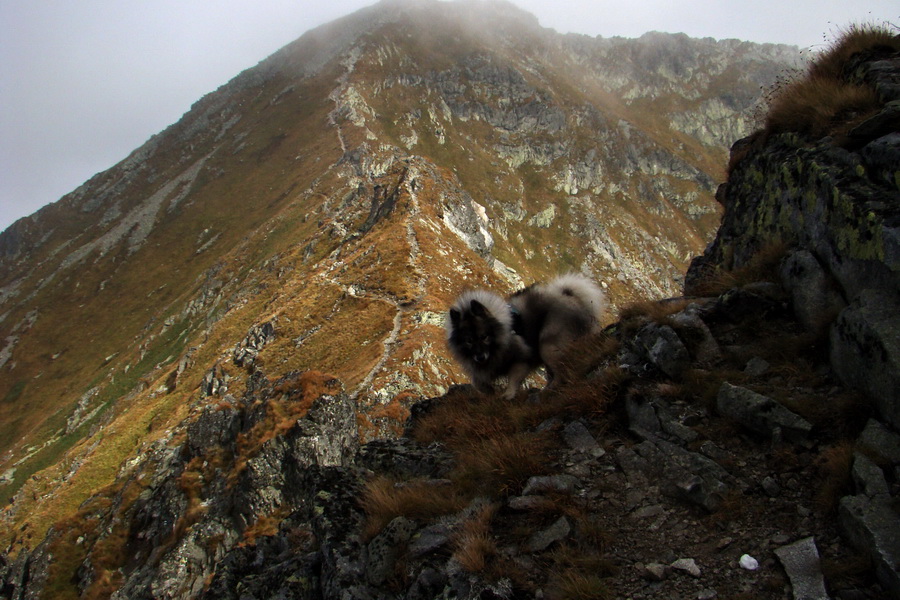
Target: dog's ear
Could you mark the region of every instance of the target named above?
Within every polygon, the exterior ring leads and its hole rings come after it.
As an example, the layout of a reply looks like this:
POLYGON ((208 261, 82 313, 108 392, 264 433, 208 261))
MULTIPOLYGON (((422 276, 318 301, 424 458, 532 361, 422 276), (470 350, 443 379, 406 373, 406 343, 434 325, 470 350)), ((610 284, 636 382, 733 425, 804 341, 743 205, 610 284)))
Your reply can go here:
POLYGON ((481 303, 477 300, 473 299, 470 304, 470 309, 473 315, 477 317, 485 317, 488 313, 487 308, 481 303))
POLYGON ((454 308, 450 308, 450 314, 451 322, 454 326, 459 324, 461 317, 460 311, 454 308))

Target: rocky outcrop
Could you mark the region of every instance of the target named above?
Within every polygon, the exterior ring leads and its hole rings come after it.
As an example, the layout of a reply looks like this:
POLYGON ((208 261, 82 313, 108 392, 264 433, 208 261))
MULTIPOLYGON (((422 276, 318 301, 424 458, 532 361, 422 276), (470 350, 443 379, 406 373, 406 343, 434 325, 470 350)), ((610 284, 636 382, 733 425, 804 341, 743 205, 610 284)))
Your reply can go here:
MULTIPOLYGON (((881 423, 819 411, 823 403, 838 406, 854 398, 827 376, 798 374, 798 362, 825 358, 822 352, 781 353, 805 328, 790 309, 791 293, 775 282, 756 282, 711 297, 671 300, 622 319, 601 336, 613 348, 583 380, 555 391, 533 390, 514 403, 544 416, 524 426, 523 435, 539 436, 549 450, 546 460, 516 483, 464 497, 459 506, 429 518, 412 506, 372 529, 373 512, 365 510, 368 486, 375 481, 390 481, 387 493, 413 488, 448 497, 459 494, 465 456, 440 441, 417 442, 418 431, 439 411, 462 407, 488 440, 493 428, 506 428, 495 401, 481 397, 469 386, 455 386, 447 395, 415 403, 403 436, 357 445, 356 406, 345 394, 316 392, 307 412, 290 413, 323 386, 337 391, 336 382, 319 375, 294 373, 272 382, 257 370, 250 374, 243 397, 222 396, 198 411, 170 443, 160 442, 129 472, 95 534, 84 534, 84 557, 78 569, 78 588, 85 593, 111 573, 122 579, 113 598, 295 598, 324 599, 539 598, 563 594, 566 577, 593 577, 618 597, 714 597, 740 589, 764 598, 783 597, 761 592, 772 578, 782 578, 798 594, 819 592, 824 577, 830 591, 869 600, 892 588, 895 547, 890 526, 898 489, 889 465, 900 464, 900 438, 881 423), (860 439, 853 465, 853 494, 840 501, 840 525, 827 513, 819 512, 821 477, 817 464, 848 431, 860 439), (824 573, 819 561, 850 561, 853 543, 876 550, 874 564, 884 583, 862 585, 824 573), (114 538, 117 524, 128 523, 120 563, 109 565, 100 540, 114 538), (586 398, 588 410, 575 408, 576 398, 586 398), (570 399, 549 411, 560 397, 570 399), (489 421, 477 416, 487 408, 489 421)), ((0 565, 4 594, 17 600, 38 595, 46 584, 55 540, 66 532, 54 530, 42 546, 0 565)), ((802 367, 821 374, 822 363, 802 367)), ((461 423, 446 423, 448 434, 461 423)))
MULTIPOLYGON (((840 500, 840 526, 849 541, 873 560, 879 580, 891 597, 900 597, 897 563, 900 522, 890 504, 897 501, 884 473, 896 473, 900 456, 889 449, 896 447, 900 428, 900 184, 895 167, 900 163, 900 136, 897 132, 900 88, 896 85, 900 54, 884 45, 850 55, 839 77, 848 84, 871 87, 884 105, 837 137, 814 139, 802 134, 761 132, 733 146, 731 172, 716 196, 726 209, 717 238, 690 266, 686 288, 689 293, 701 289, 701 281, 715 272, 749 271, 758 267, 759 257, 780 246, 790 249, 778 267, 792 310, 804 328, 826 346, 831 371, 843 384, 868 398, 877 416, 861 433, 857 444, 878 457, 877 464, 858 452, 853 459, 853 493, 840 500)), ((719 409, 724 410, 723 397, 720 392, 719 409)), ((752 402, 763 408, 763 401, 758 398, 752 402)))

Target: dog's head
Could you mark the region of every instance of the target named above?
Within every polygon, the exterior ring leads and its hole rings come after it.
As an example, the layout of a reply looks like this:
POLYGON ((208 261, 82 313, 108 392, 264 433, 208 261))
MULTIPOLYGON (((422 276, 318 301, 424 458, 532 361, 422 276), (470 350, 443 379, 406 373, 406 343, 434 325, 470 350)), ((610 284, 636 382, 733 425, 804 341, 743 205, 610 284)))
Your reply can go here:
POLYGON ((512 328, 512 317, 507 301, 495 294, 486 290, 471 290, 460 295, 453 304, 447 319, 447 340, 455 358, 464 364, 479 370, 491 370, 490 364, 509 345, 512 328))
POLYGON ((502 324, 492 316, 487 307, 477 300, 471 299, 463 308, 457 305, 450 309, 450 345, 461 354, 479 366, 487 364, 496 353, 498 344, 502 338, 503 328, 502 324))

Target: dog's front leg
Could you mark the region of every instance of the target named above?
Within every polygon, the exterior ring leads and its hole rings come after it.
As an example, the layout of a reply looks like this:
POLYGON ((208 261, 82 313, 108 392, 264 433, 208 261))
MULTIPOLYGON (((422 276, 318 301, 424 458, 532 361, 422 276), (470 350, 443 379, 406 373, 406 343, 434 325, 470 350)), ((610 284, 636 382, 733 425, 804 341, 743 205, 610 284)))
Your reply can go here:
POLYGON ((491 379, 484 374, 476 372, 477 373, 472 373, 471 378, 472 383, 477 391, 485 395, 491 395, 495 393, 495 390, 491 379))
POLYGON ((531 369, 527 364, 521 363, 513 366, 508 375, 508 381, 506 389, 503 394, 503 398, 509 400, 513 399, 516 395, 522 383, 528 375, 531 369))

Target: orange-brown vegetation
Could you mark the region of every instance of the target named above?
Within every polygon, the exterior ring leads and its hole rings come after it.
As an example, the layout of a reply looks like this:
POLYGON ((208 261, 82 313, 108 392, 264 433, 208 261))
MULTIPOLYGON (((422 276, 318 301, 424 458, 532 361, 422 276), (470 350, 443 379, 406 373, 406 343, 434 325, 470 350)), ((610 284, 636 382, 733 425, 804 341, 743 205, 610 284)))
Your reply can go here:
POLYGON ((85 598, 91 600, 107 599, 121 584, 123 577, 120 569, 125 565, 126 557, 125 549, 131 532, 127 520, 116 520, 109 531, 104 534, 101 528, 110 511, 127 510, 145 488, 144 484, 136 479, 128 482, 107 486, 82 505, 76 513, 55 523, 50 550, 55 560, 49 566, 47 580, 42 597, 64 600, 68 598, 85 598), (79 595, 71 584, 88 555, 94 574, 91 585, 79 595))
POLYGON ((771 101, 765 121, 765 128, 771 134, 795 132, 816 140, 827 135, 846 134, 850 127, 862 118, 869 116, 880 109, 882 103, 874 89, 868 86, 847 83, 842 80, 810 75, 809 77, 795 82, 788 86, 771 101))
POLYGON ((661 324, 668 323, 668 317, 684 309, 689 300, 674 300, 665 302, 661 302, 652 300, 645 300, 628 304, 621 308, 619 312, 619 320, 620 324, 624 322, 639 320, 643 323, 650 322, 661 324))
POLYGON ((832 512, 837 510, 839 499, 851 491, 851 472, 854 450, 854 444, 847 442, 841 442, 825 448, 820 452, 818 464, 821 480, 821 484, 816 499, 819 509, 825 512, 832 512))
POLYGON ((592 372, 604 366, 615 355, 619 348, 618 340, 604 332, 599 332, 582 336, 571 343, 566 352, 565 359, 557 367, 555 375, 558 379, 558 383, 565 383, 581 381, 592 372))
POLYGON ((249 431, 239 434, 237 441, 237 455, 244 460, 252 458, 266 442, 284 433, 296 424, 298 420, 304 417, 314 402, 324 395, 334 395, 341 392, 342 387, 341 382, 329 375, 316 371, 306 371, 288 378, 277 385, 273 391, 277 396, 266 403, 265 417, 255 424, 249 431))
POLYGON ((804 73, 780 79, 767 95, 767 107, 763 122, 765 136, 786 132, 794 132, 815 139, 828 135, 833 136, 837 143, 846 143, 846 135, 854 125, 881 109, 883 101, 872 86, 851 81, 853 60, 859 53, 889 54, 900 51, 900 37, 895 27, 856 24, 839 31, 834 42, 814 58, 804 73))
POLYGON ((845 70, 852 57, 858 53, 867 51, 886 52, 895 52, 900 51, 900 33, 895 26, 877 26, 862 24, 852 24, 838 31, 837 40, 828 48, 816 57, 815 61, 809 66, 809 76, 814 77, 825 77, 838 78, 845 74, 845 70))
POLYGON ((549 445, 545 435, 528 432, 507 433, 497 432, 489 435, 470 439, 466 449, 457 451, 458 466, 453 475, 454 479, 461 488, 474 495, 486 494, 492 497, 503 497, 513 495, 520 491, 528 477, 548 472, 548 455, 549 445))
POLYGON ((466 571, 476 573, 484 571, 488 563, 497 553, 497 546, 492 534, 491 527, 492 521, 497 510, 497 506, 493 504, 486 504, 474 510, 472 515, 464 521, 456 532, 453 539, 454 550, 453 556, 466 571))
POLYGON ((789 244, 782 242, 774 242, 759 249, 744 266, 733 269, 720 268, 711 273, 707 273, 705 277, 694 285, 690 292, 695 295, 705 297, 712 297, 720 295, 728 291, 751 283, 763 281, 774 282, 779 282, 778 267, 791 248, 789 244))
POLYGON ((258 538, 275 535, 279 530, 279 526, 284 519, 291 512, 287 506, 282 506, 277 508, 269 514, 259 516, 255 522, 254 522, 244 530, 242 538, 238 545, 243 546, 254 545, 258 538))
POLYGON ((363 537, 370 539, 383 529, 394 517, 403 516, 415 519, 427 519, 456 512, 464 507, 468 500, 453 487, 434 483, 426 480, 399 481, 389 477, 377 477, 367 482, 360 502, 368 519, 363 537))

